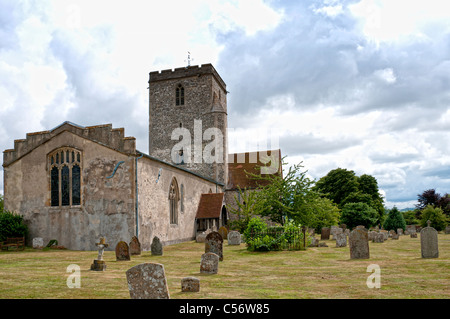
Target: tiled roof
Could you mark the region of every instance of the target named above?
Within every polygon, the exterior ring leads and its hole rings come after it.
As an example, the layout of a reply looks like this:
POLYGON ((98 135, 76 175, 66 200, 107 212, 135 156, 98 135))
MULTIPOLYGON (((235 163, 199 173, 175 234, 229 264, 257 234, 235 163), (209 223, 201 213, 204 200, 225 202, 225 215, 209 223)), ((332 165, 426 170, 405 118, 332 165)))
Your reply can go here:
POLYGON ((256 188, 259 186, 264 186, 269 182, 265 180, 256 180, 248 176, 248 173, 259 174, 261 173, 260 167, 264 166, 276 171, 275 174, 280 175, 282 174, 281 151, 279 150, 272 150, 261 152, 253 152, 229 154, 228 161, 228 178, 227 189, 237 189, 238 185, 241 189, 248 188, 256 188), (268 156, 270 157, 270 162, 269 160, 268 156))
POLYGON ((197 219, 202 218, 220 218, 221 211, 224 204, 224 193, 208 193, 206 194, 202 194, 200 200, 196 216, 197 219))

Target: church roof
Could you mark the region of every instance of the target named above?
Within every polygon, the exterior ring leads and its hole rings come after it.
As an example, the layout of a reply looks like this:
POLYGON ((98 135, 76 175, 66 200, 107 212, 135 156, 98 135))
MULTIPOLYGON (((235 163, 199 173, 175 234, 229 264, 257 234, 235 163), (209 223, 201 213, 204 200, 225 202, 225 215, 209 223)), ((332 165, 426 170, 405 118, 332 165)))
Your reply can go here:
POLYGON ((248 173, 260 175, 261 173, 261 167, 267 168, 266 172, 268 173, 280 175, 282 174, 281 149, 276 150, 262 151, 256 152, 236 153, 228 155, 228 178, 227 189, 233 190, 238 188, 245 189, 243 188, 252 189, 267 185, 270 182, 266 180, 257 180, 249 176, 248 173))
POLYGON ((204 218, 220 218, 221 211, 224 204, 224 193, 209 193, 205 194, 202 194, 199 203, 196 216, 197 219, 204 218))

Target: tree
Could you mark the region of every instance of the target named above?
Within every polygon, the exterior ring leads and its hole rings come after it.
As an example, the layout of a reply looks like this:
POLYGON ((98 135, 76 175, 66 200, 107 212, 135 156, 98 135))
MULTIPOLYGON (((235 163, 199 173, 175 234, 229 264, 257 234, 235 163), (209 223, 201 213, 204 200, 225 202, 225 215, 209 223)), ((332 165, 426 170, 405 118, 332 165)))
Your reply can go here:
POLYGON ((421 210, 425 209, 428 205, 438 206, 441 197, 439 193, 438 192, 437 194, 435 189, 427 189, 429 190, 425 190, 422 194, 418 194, 418 200, 419 204, 416 205, 417 208, 421 210))
POLYGON ((0 241, 5 241, 9 237, 26 237, 28 234, 28 227, 25 223, 22 216, 10 211, 2 211, 0 214, 0 241))
POLYGON ((235 229, 242 233, 246 230, 249 222, 252 218, 259 214, 260 209, 257 205, 261 202, 257 200, 258 192, 256 191, 243 189, 242 191, 238 186, 239 199, 238 196, 234 196, 236 206, 227 206, 227 210, 231 213, 237 215, 237 219, 230 222, 231 229, 235 229))
POLYGON ((0 213, 2 213, 4 209, 4 200, 3 195, 0 194, 0 213))
POLYGON ((434 228, 438 231, 445 229, 446 224, 447 224, 445 215, 443 213, 442 209, 438 207, 434 207, 434 206, 430 204, 422 211, 421 217, 420 224, 423 228, 427 226, 427 222, 428 220, 432 221, 430 226, 434 228))
POLYGON ((407 211, 402 213, 402 214, 406 224, 409 225, 414 225, 419 224, 419 220, 417 219, 416 215, 420 215, 421 214, 417 214, 416 210, 411 210, 407 211))
POLYGON ((378 215, 377 211, 365 203, 346 203, 342 209, 340 219, 342 223, 346 224, 348 228, 352 228, 359 225, 363 225, 367 228, 376 225, 378 219, 378 215))
POLYGON ((353 171, 340 168, 336 168, 338 169, 331 170, 328 174, 317 181, 315 185, 315 190, 321 193, 326 197, 330 199, 337 204, 339 208, 343 207, 342 203, 346 197, 347 197, 352 193, 358 192, 359 185, 357 179, 357 177, 353 171))
POLYGON ((393 230, 397 231, 398 227, 404 230, 406 229, 406 223, 402 213, 394 206, 389 212, 387 217, 383 225, 384 229, 387 230, 393 230))
POLYGON ((441 197, 438 203, 438 206, 442 209, 444 214, 448 216, 446 217, 450 217, 450 194, 446 193, 445 195, 441 197))
POLYGON ((324 227, 329 227, 333 225, 337 225, 339 223, 340 211, 336 204, 327 198, 316 197, 311 204, 311 215, 312 217, 308 224, 308 226, 315 229, 316 233, 320 233, 321 229, 324 227))

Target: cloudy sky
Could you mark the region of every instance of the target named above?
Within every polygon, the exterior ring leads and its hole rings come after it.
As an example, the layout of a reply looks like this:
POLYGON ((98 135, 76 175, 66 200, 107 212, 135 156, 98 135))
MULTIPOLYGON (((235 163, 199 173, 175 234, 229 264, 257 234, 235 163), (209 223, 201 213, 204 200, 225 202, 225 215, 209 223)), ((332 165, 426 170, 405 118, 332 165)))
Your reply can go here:
MULTIPOLYGON (((148 152, 148 75, 150 71, 187 66, 187 51, 191 52, 192 65, 212 63, 227 84, 231 152, 250 151, 278 145, 290 164, 302 161, 310 176, 316 180, 339 167, 376 177, 388 207, 411 207, 416 203, 417 194, 433 187, 442 194, 450 191, 450 14, 444 0, 413 1, 393 0, 224 1, 214 0, 166 1, 42 0, 0 0, 0 150, 13 148, 15 139, 25 138, 26 133, 51 129, 67 120, 85 126, 110 123, 115 127, 124 127, 127 136, 136 136, 139 150, 148 152)), ((0 169, 0 193, 3 193, 3 171, 0 169)))

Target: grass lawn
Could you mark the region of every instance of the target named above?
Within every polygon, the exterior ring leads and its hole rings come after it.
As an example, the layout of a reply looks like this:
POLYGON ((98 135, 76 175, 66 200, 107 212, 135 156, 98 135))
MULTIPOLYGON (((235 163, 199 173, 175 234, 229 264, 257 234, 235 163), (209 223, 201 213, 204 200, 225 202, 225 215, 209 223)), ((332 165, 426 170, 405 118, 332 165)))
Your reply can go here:
POLYGON ((215 275, 200 274, 200 259, 204 249, 204 244, 193 241, 164 247, 164 256, 152 256, 150 252, 144 252, 139 256, 132 256, 131 261, 115 261, 115 251, 106 251, 104 256, 107 266, 106 272, 90 271, 90 265, 97 256, 97 251, 48 250, 44 251, 30 248, 17 252, 0 252, 0 299, 34 298, 39 299, 128 299, 129 295, 125 271, 140 263, 152 262, 163 264, 169 287, 170 297, 174 299, 186 298, 193 299, 202 298, 213 299, 251 299, 272 298, 279 299, 322 298, 359 299, 382 298, 394 299, 421 298, 441 298, 450 299, 450 235, 439 234, 439 259, 422 259, 420 249, 420 234, 417 239, 401 235, 399 240, 388 239, 385 243, 370 243, 370 259, 362 260, 350 260, 349 247, 336 248, 334 241, 325 241, 329 247, 310 247, 306 251, 248 252, 244 244, 237 246, 229 246, 224 241, 224 260, 219 263, 219 273, 215 275), (72 264, 77 264, 81 269, 81 287, 69 289, 67 285, 68 276, 67 267, 72 264), (368 288, 366 282, 371 272, 367 272, 367 267, 372 264, 378 264, 381 270, 381 288, 368 288), (181 293, 181 279, 188 276, 200 278, 200 293, 181 293))

